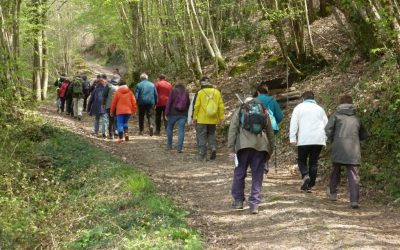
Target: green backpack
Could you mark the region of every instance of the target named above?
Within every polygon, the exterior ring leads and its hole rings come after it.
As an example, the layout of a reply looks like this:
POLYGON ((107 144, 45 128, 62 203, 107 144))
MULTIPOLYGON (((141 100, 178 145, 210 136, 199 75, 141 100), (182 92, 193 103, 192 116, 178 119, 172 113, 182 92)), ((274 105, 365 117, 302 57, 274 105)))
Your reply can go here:
POLYGON ((77 94, 75 95, 81 94, 83 93, 82 82, 79 80, 74 80, 72 84, 73 84, 72 86, 72 90, 73 94, 77 94))

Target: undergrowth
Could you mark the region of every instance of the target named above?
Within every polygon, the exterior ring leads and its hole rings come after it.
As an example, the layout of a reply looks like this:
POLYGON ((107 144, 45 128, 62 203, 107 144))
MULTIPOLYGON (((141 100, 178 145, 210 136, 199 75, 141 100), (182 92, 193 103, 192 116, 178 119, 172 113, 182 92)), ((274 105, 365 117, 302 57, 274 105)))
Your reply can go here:
POLYGON ((57 129, 35 118, 35 113, 29 113, 13 123, 1 121, 0 140, 0 249, 35 249, 39 248, 72 249, 201 249, 201 244, 198 233, 186 225, 185 220, 187 212, 177 209, 169 199, 158 195, 152 182, 147 177, 130 166, 114 158, 110 154, 87 143, 72 133, 57 129))

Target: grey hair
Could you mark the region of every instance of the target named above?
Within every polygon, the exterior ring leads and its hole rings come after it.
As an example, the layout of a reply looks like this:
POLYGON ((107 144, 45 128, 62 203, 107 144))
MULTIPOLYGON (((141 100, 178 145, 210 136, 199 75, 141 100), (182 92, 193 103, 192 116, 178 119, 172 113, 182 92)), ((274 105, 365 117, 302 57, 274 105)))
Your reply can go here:
POLYGON ((148 75, 146 73, 142 73, 140 76, 140 79, 143 80, 148 80, 148 75))

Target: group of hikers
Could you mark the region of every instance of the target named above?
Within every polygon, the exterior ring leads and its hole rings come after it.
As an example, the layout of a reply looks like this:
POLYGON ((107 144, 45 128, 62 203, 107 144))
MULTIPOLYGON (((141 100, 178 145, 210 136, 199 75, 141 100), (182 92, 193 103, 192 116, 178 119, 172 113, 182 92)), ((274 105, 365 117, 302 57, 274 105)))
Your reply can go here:
MULTIPOLYGON (((185 128, 187 123, 194 125, 196 129, 198 153, 197 157, 199 161, 215 160, 217 155, 216 128, 217 124, 224 125, 224 103, 220 90, 213 85, 208 77, 201 77, 200 88, 191 98, 183 81, 173 85, 168 82, 165 75, 161 75, 156 83, 150 82, 146 73, 140 74, 140 81, 132 92, 120 75, 118 69, 115 69, 110 79, 105 75, 99 75, 91 85, 86 76, 76 76, 70 81, 63 75, 54 83, 58 88, 58 98, 57 105, 59 112, 63 112, 66 106, 66 113, 81 121, 83 108, 94 118, 94 135, 98 136, 100 119, 102 124, 102 137, 107 139, 106 128, 108 123, 108 138, 113 140, 116 128, 118 136, 118 144, 129 141, 128 122, 131 116, 138 112, 139 120, 139 135, 144 135, 145 117, 150 136, 161 134, 163 122, 167 137, 166 150, 172 150, 174 125, 178 123, 178 141, 176 147, 178 154, 183 152, 185 128)), ((367 138, 367 132, 357 116, 352 97, 348 95, 340 95, 338 110, 328 119, 324 109, 318 105, 312 91, 305 91, 302 95, 303 101, 294 108, 290 121, 289 142, 297 147, 298 165, 302 180, 300 190, 310 194, 316 182, 319 156, 328 139, 332 146, 332 165, 327 193, 330 200, 336 201, 342 165, 346 167, 349 185, 351 208, 359 208, 359 167, 361 163, 360 141, 367 138)), ((228 135, 228 147, 235 162, 235 166, 231 192, 233 198, 232 209, 243 209, 245 200, 244 189, 248 167, 251 168, 252 182, 251 191, 248 201, 250 212, 257 215, 261 198, 261 191, 264 174, 268 172, 268 162, 275 149, 276 135, 279 131, 279 125, 284 117, 278 102, 270 95, 267 82, 262 81, 258 86, 254 95, 245 99, 237 108, 231 118, 228 135)))

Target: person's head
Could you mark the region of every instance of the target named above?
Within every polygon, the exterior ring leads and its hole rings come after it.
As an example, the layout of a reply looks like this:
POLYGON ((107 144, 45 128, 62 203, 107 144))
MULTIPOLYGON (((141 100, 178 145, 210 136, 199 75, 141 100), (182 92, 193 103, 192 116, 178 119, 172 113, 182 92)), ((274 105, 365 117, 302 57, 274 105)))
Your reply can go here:
POLYGON ((101 77, 102 79, 107 80, 107 75, 106 74, 102 74, 101 77))
POLYGON ((123 86, 127 85, 126 80, 122 78, 121 78, 119 82, 119 86, 123 86))
POLYGON ((65 78, 66 76, 65 72, 64 74, 63 72, 60 76, 65 78))
POLYGON ((85 75, 83 75, 82 78, 85 82, 87 80, 87 76, 85 75))
POLYGON ((113 72, 115 74, 120 74, 119 69, 117 68, 115 68, 113 72))
POLYGON ((205 76, 201 78, 200 81, 201 86, 209 85, 210 84, 209 77, 205 76))
POLYGON ((178 81, 175 85, 175 88, 179 88, 186 89, 186 83, 182 81, 178 81))
POLYGON ((256 91, 258 95, 261 94, 267 94, 269 93, 269 89, 266 83, 267 82, 262 81, 258 86, 256 91))
POLYGON ((302 94, 301 98, 302 96, 303 100, 314 100, 314 93, 311 91, 306 91, 302 94))
POLYGON ((96 77, 98 80, 101 79, 101 75, 99 73, 96 77))
POLYGON ((342 104, 353 104, 353 100, 351 96, 346 94, 339 97, 339 103, 342 104))
POLYGON ((146 73, 142 73, 140 76, 140 80, 148 80, 148 75, 146 73))
POLYGON ((162 73, 159 77, 159 80, 166 80, 166 76, 163 74, 162 73))

